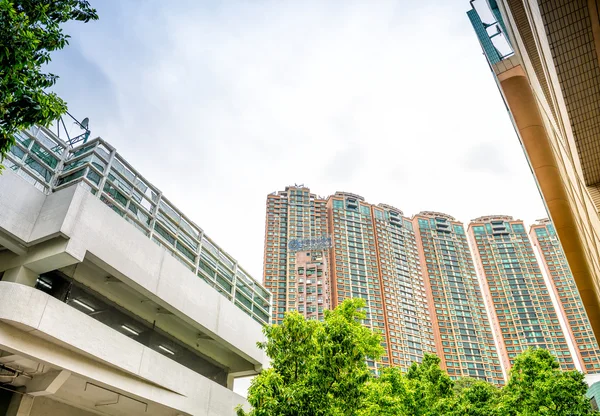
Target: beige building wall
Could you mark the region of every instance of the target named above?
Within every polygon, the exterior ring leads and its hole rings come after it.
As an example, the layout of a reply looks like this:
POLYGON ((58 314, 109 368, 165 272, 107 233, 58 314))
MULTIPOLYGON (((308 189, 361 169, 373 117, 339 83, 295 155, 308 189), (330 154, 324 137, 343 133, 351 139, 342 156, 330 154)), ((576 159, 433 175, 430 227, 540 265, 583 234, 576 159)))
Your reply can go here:
POLYGON ((598 214, 600 206, 600 69, 598 57, 599 43, 598 0, 547 1, 533 0, 502 0, 497 2, 515 55, 503 59, 492 67, 552 220, 556 229, 595 333, 600 335, 600 220, 598 214))

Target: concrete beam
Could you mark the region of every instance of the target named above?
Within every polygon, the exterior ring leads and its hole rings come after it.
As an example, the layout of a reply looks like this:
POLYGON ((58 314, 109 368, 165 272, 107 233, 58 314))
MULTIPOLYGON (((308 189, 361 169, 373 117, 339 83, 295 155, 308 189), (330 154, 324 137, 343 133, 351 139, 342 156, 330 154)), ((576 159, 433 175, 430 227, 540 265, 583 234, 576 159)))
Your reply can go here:
POLYGON ((36 284, 37 279, 39 275, 38 274, 23 266, 19 266, 14 268, 6 270, 2 278, 3 281, 23 284, 27 286, 34 287, 36 284))
POLYGON ((26 386, 28 395, 34 396, 38 396, 55 394, 58 390, 67 380, 70 376, 72 372, 65 370, 54 370, 35 377, 26 386))
POLYGON ((17 242, 13 239, 6 236, 0 231, 0 246, 5 247, 12 252, 18 255, 23 255, 27 252, 27 248, 21 243, 17 242))
POLYGON ((24 255, 16 256, 10 253, 6 254, 2 253, 0 260, 0 271, 4 271, 22 266, 36 273, 40 274, 81 262, 84 258, 77 258, 67 251, 69 240, 59 237, 54 239, 41 243, 33 247, 24 255))

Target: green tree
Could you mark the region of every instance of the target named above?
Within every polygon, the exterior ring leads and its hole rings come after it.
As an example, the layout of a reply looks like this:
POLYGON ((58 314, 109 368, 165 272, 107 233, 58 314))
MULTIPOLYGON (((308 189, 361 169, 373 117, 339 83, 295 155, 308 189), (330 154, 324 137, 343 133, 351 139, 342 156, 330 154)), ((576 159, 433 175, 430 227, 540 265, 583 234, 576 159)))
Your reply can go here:
POLYGON ((408 381, 399 368, 395 367, 382 370, 380 377, 370 379, 366 384, 367 393, 362 407, 359 411, 359 416, 385 416, 408 415, 414 407, 411 388, 408 381))
POLYGON ((248 401, 253 408, 248 414, 239 407, 238 416, 493 416, 598 416, 585 395, 587 387, 582 374, 576 371, 561 371, 555 358, 545 349, 529 349, 516 358, 508 383, 503 389, 479 379, 463 378, 454 381, 440 367, 440 358, 426 353, 421 363, 415 363, 405 372, 399 368, 384 368, 378 376, 372 376, 366 364, 366 358, 376 359, 382 351, 380 346, 381 338, 362 325, 364 301, 358 299, 346 301, 334 311, 327 311, 323 322, 307 321, 299 313, 287 313, 282 325, 265 326, 266 342, 258 344, 272 360, 272 366, 254 379, 249 390, 248 401))
POLYGON ((426 353, 421 363, 413 363, 406 374, 402 374, 400 368, 392 368, 382 371, 381 376, 370 381, 367 386, 369 393, 365 400, 363 409, 359 412, 360 416, 397 415, 426 416, 451 415, 456 406, 456 399, 453 389, 454 383, 446 373, 439 366, 440 361, 437 356, 426 353))
POLYGON ((498 415, 498 408, 500 397, 500 389, 485 381, 469 378, 463 378, 456 381, 454 392, 456 396, 455 402, 453 403, 451 416, 491 416, 498 415), (456 385, 460 385, 457 389, 456 385))
POLYGON ((259 345, 271 359, 271 368, 264 371, 254 379, 249 390, 248 401, 253 408, 248 414, 238 407, 238 415, 261 416, 314 416, 338 416, 357 415, 366 395, 366 385, 370 378, 370 373, 365 359, 376 359, 382 354, 381 337, 361 324, 361 320, 365 319, 365 314, 361 309, 366 305, 362 299, 354 299, 345 301, 333 311, 326 311, 323 322, 306 320, 297 312, 287 313, 282 325, 267 326, 264 330, 266 341, 259 345))
POLYGON ((86 22, 99 19, 96 11, 84 0, 0 0, 0 163, 4 158, 6 153, 14 143, 14 134, 20 130, 30 127, 35 124, 47 126, 67 111, 66 103, 54 93, 45 93, 45 89, 54 85, 57 79, 56 75, 42 72, 42 67, 51 60, 50 53, 63 48, 68 44, 69 36, 63 33, 61 24, 72 20, 86 22))
POLYGON ((546 349, 528 349, 517 357, 511 370, 509 383, 503 388, 499 412, 500 416, 529 416, 562 415, 576 416, 597 415, 591 408, 590 401, 585 395, 588 387, 584 380, 584 375, 577 371, 561 371, 558 362, 546 349))

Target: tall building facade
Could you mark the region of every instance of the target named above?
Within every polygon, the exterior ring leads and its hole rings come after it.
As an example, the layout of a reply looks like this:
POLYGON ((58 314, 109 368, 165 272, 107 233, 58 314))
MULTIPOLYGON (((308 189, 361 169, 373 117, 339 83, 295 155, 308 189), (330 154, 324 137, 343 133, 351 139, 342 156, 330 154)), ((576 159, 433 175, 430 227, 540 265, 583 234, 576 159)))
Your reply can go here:
POLYGON ((435 212, 421 212, 413 217, 413 224, 416 232, 428 301, 434 332, 436 349, 442 365, 451 377, 476 377, 498 385, 505 383, 490 323, 487 314, 467 238, 464 225, 448 215, 435 212))
POLYGON ((574 280, 552 223, 548 220, 541 220, 530 228, 530 236, 534 246, 537 250, 548 279, 548 283, 553 294, 556 308, 563 318, 569 335, 573 341, 576 358, 579 362, 579 369, 586 373, 600 373, 600 352, 597 341, 590 324, 574 280))
POLYGON ((349 298, 363 298, 366 303, 366 317, 363 324, 371 328, 382 332, 383 337, 382 346, 386 350, 379 363, 368 362, 369 366, 375 370, 381 365, 389 365, 390 357, 389 332, 387 328, 377 251, 375 240, 375 228, 373 220, 372 206, 359 195, 343 192, 336 192, 335 196, 328 197, 327 205, 328 228, 332 236, 333 246, 330 252, 330 263, 332 294, 332 308, 349 298))
POLYGON ((310 250, 300 250, 295 253, 295 264, 296 292, 295 297, 290 293, 290 310, 296 310, 308 319, 315 320, 322 320, 324 316, 324 310, 329 309, 331 304, 329 275, 328 260, 328 251, 323 249, 314 249, 310 250))
POLYGON ((308 317, 322 318, 323 309, 330 309, 328 268, 323 266, 327 264, 328 251, 303 252, 292 250, 288 247, 289 242, 296 239, 322 237, 327 235, 326 208, 326 201, 311 193, 307 186, 287 186, 284 191, 275 192, 267 196, 266 210, 263 281, 266 288, 273 294, 272 315, 272 323, 282 323, 286 311, 298 310, 308 317), (298 279, 298 264, 302 264, 310 257, 315 269, 315 276, 318 268, 323 275, 315 284, 307 276, 301 277, 302 283, 298 279), (322 293, 315 292, 318 298, 315 305, 306 305, 306 295, 307 285, 316 291, 320 290, 322 293), (298 293, 304 293, 300 298, 298 293), (319 267, 318 262, 324 263, 319 267))
POLYGON ((563 369, 575 369, 574 359, 569 348, 568 342, 561 326, 558 315, 523 223, 508 216, 488 216, 475 219, 469 225, 468 232, 474 254, 485 303, 494 333, 502 368, 506 376, 516 356, 529 347, 543 348, 549 350, 558 360, 563 369))
POLYGON ((273 294, 274 322, 281 322, 286 311, 297 310, 309 319, 322 319, 324 309, 335 307, 345 299, 359 297, 365 299, 367 315, 364 324, 382 333, 382 345, 385 351, 379 362, 368 362, 374 372, 381 366, 395 365, 407 369, 413 361, 420 361, 424 353, 435 351, 430 317, 427 308, 426 296, 413 224, 399 209, 383 204, 375 206, 365 201, 360 195, 340 191, 325 200, 311 194, 307 187, 288 187, 284 190, 267 196, 264 284, 273 294), (331 236, 332 245, 329 250, 293 250, 291 242, 298 239, 325 236, 331 236), (311 219, 311 227, 298 227, 299 218, 305 224, 311 219), (298 198, 301 194, 302 199, 300 208, 298 198))
POLYGON ((428 312, 425 291, 414 230, 411 222, 403 216, 402 211, 390 205, 381 204, 376 206, 368 203, 360 195, 344 192, 336 192, 327 202, 329 232, 334 240, 330 258, 332 297, 332 307, 336 306, 345 299, 359 297, 365 299, 367 306, 367 318, 364 324, 382 333, 385 352, 379 363, 369 363, 374 370, 381 366, 396 366, 406 369, 415 361, 420 362, 425 352, 435 352, 431 322, 428 312))
POLYGON ((387 343, 392 365, 407 369, 413 361, 420 362, 424 353, 434 353, 435 349, 431 319, 428 312, 426 293, 415 231, 412 222, 398 209, 385 203, 372 206, 378 264, 385 316, 387 324, 387 343))
POLYGON ((435 353, 440 357, 442 366, 452 378, 475 377, 500 385, 505 382, 514 358, 527 347, 546 348, 557 357, 562 368, 598 372, 600 356, 573 279, 552 225, 547 221, 533 226, 530 239, 523 223, 507 216, 486 216, 472 221, 466 231, 465 225, 449 215, 427 211, 408 218, 398 208, 384 204, 373 205, 357 194, 340 191, 326 198, 318 198, 304 186, 295 186, 267 196, 264 283, 274 297, 274 322, 281 322, 286 311, 297 310, 308 319, 322 319, 324 310, 335 307, 348 298, 363 298, 366 302, 366 326, 381 333, 384 353, 379 361, 367 363, 375 373, 382 367, 395 366, 405 369, 422 359, 424 353, 435 353), (309 249, 298 242, 328 236, 332 243, 329 248, 309 249), (541 252, 537 259, 532 241, 541 252))
POLYGON ((472 9, 467 13, 475 30, 510 115, 554 225, 595 335, 600 336, 600 174, 598 135, 600 131, 600 38, 599 0, 479 0, 471 3, 472 9))

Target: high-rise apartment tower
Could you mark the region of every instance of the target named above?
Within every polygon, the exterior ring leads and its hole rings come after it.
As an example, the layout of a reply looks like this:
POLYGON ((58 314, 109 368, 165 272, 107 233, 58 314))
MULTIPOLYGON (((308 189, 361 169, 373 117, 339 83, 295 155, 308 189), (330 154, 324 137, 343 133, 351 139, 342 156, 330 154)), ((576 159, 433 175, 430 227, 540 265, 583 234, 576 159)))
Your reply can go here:
POLYGON ((437 353, 441 360, 441 364, 451 377, 476 377, 497 384, 503 384, 504 380, 489 320, 486 311, 468 243, 464 225, 448 215, 435 212, 422 212, 413 217, 413 223, 416 231, 429 307, 432 320, 437 353))
POLYGON ((291 240, 327 236, 326 211, 326 201, 311 193, 308 187, 300 186, 287 186, 285 190, 268 195, 267 199, 263 282, 273 295, 272 316, 272 323, 281 323, 285 312, 298 309, 309 317, 322 318, 322 310, 330 307, 328 282, 329 283, 327 263, 328 251, 310 252, 290 250, 288 244, 291 240), (306 261, 310 258, 310 269, 314 268, 315 278, 297 276, 299 265, 307 266, 306 261), (312 290, 316 291, 309 296, 315 296, 315 305, 306 303, 306 290, 312 290), (300 293, 302 300, 298 298, 300 293))
POLYGON ((337 192, 327 200, 329 231, 335 242, 331 252, 332 306, 336 306, 346 298, 361 297, 366 300, 368 314, 366 324, 381 331, 384 337, 383 345, 386 351, 378 365, 408 368, 412 362, 421 360, 424 353, 434 352, 433 335, 427 307, 425 291, 418 255, 417 245, 412 223, 404 217, 402 211, 389 205, 381 204, 376 206, 368 203, 360 196, 344 192, 337 192))
POLYGON ((516 356, 529 347, 545 348, 555 355, 563 369, 575 369, 574 361, 547 286, 536 258, 523 222, 508 216, 497 215, 477 218, 470 223, 468 230, 484 295, 484 300, 490 317, 505 378, 516 356))
POLYGON ((324 310, 335 307, 348 298, 364 298, 367 316, 363 324, 381 333, 384 353, 378 362, 367 362, 373 371, 386 366, 397 366, 406 370, 414 361, 419 362, 425 353, 435 353, 440 357, 442 366, 452 378, 475 377, 499 385, 505 382, 514 358, 527 347, 546 348, 556 356, 564 369, 580 369, 589 373, 597 372, 600 367, 599 349, 553 226, 547 220, 532 227, 530 239, 522 222, 507 216, 486 216, 472 221, 468 228, 451 216, 437 212, 423 211, 409 220, 399 208, 384 204, 370 204, 361 196, 347 192, 338 192, 326 198, 318 198, 303 186, 293 186, 267 197, 264 282, 274 297, 274 323, 281 322, 286 311, 297 310, 308 319, 322 319, 324 310), (532 242, 541 252, 536 258, 532 242))
POLYGON ((538 252, 542 265, 545 270, 549 286, 555 302, 556 309, 562 316, 567 328, 566 332, 571 338, 573 342, 576 358, 579 362, 579 370, 588 373, 600 373, 600 353, 597 341, 590 324, 574 280, 552 223, 548 219, 539 221, 531 227, 530 232, 531 239, 538 252))

